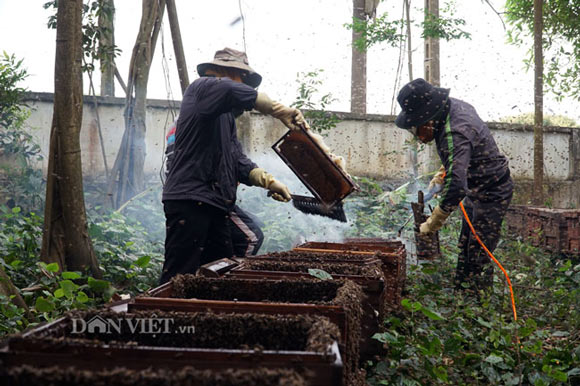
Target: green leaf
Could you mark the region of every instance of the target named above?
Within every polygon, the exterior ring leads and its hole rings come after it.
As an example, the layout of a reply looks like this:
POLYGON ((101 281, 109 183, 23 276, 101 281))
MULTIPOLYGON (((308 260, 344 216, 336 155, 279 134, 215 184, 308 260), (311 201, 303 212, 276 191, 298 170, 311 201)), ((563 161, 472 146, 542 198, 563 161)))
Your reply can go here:
POLYGON ((440 366, 436 367, 434 367, 433 370, 434 373, 438 379, 444 382, 447 382, 448 380, 448 376, 447 371, 444 367, 440 366))
POLYGON ((91 289, 96 292, 104 292, 111 286, 109 282, 104 280, 95 279, 89 276, 88 280, 88 284, 91 289))
POLYGON ((149 263, 151 259, 151 257, 149 256, 142 256, 136 260, 134 264, 139 267, 141 268, 145 268, 149 263))
POLYGON ((55 298, 61 298, 65 296, 64 292, 62 288, 57 288, 59 289, 55 290, 54 294, 55 298))
POLYGON ((484 320, 480 317, 479 316, 476 320, 479 324, 483 326, 488 328, 492 328, 492 325, 488 322, 484 320))
POLYGON ((580 370, 579 366, 568 371, 567 374, 569 376, 573 376, 580 375, 580 370))
POLYGON ((64 280, 59 282, 59 284, 63 291, 65 296, 70 299, 74 297, 73 293, 77 288, 78 287, 76 284, 69 280, 64 280))
POLYGON ((559 370, 553 370, 550 376, 558 381, 563 382, 567 382, 568 378, 567 374, 559 370))
POLYGON ((448 355, 451 354, 458 352, 462 345, 460 339, 455 337, 451 337, 444 342, 444 350, 448 355))
POLYGON ((37 311, 42 312, 49 312, 55 310, 55 304, 48 300, 43 297, 38 297, 36 300, 35 307, 37 311))
POLYGON ((422 313, 430 319, 433 320, 445 320, 445 318, 438 313, 426 307, 422 306, 420 310, 421 310, 422 313))
POLYGON ((505 385, 508 386, 514 386, 519 385, 519 377, 514 375, 513 373, 507 373, 502 376, 502 380, 503 380, 505 385))
POLYGON ((51 263, 47 265, 45 267, 47 271, 55 273, 59 271, 59 267, 58 263, 54 262, 56 263, 51 263))
POLYGON ((21 212, 21 208, 19 207, 15 207, 13 208, 12 209, 12 213, 17 214, 21 212))
POLYGON ((433 265, 426 265, 422 267, 422 272, 429 275, 437 272, 437 267, 433 265))
POLYGON ((570 260, 567 260, 565 264, 561 267, 559 268, 559 272, 564 272, 570 269, 572 265, 572 264, 570 260))
POLYGON ((397 338, 392 334, 388 332, 384 332, 382 333, 375 333, 372 337, 372 338, 381 342, 382 343, 395 343, 397 342, 397 338))
POLYGON ((472 353, 468 353, 466 354, 465 354, 462 361, 464 365, 472 363, 476 363, 476 362, 480 361, 481 357, 479 354, 472 353))
POLYGON ((64 271, 61 275, 63 279, 73 280, 78 279, 82 277, 79 272, 64 271))
POLYGON ((406 309, 411 312, 414 312, 420 310, 422 307, 421 303, 417 302, 412 302, 408 299, 403 299, 401 302, 402 306, 406 309))
POLYGON ((80 303, 86 303, 89 299, 89 298, 86 293, 82 292, 84 291, 79 291, 76 298, 76 301, 80 303))
POLYGON ((494 354, 490 354, 485 360, 487 362, 492 364, 496 364, 504 361, 505 360, 501 357, 494 354))
POLYGON ((312 276, 322 280, 332 280, 333 278, 329 273, 323 270, 319 269, 308 269, 308 273, 312 276))

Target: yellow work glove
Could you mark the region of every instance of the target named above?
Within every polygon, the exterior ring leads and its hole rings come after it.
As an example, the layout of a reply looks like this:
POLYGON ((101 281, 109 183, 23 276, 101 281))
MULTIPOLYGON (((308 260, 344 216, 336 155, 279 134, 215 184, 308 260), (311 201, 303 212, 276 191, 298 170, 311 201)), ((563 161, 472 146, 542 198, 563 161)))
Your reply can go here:
POLYGON ((267 94, 258 92, 255 104, 255 109, 260 112, 278 119, 288 128, 292 130, 298 130, 303 127, 308 130, 310 128, 303 115, 298 109, 288 107, 270 99, 267 94))
POLYGON ((443 185, 444 182, 445 170, 444 166, 442 165, 439 170, 434 176, 431 180, 428 187, 428 191, 434 190, 433 189, 436 184, 437 185, 443 185))
POLYGON ((445 222, 447 218, 450 214, 444 211, 438 205, 433 211, 430 217, 425 222, 420 225, 420 233, 422 234, 434 232, 438 231, 442 226, 445 222))
POLYGON ((259 186, 269 190, 272 194, 272 198, 279 201, 286 202, 291 201, 291 194, 289 190, 286 185, 275 179, 271 174, 267 173, 264 169, 259 168, 255 168, 250 171, 249 178, 250 183, 255 186, 259 186))

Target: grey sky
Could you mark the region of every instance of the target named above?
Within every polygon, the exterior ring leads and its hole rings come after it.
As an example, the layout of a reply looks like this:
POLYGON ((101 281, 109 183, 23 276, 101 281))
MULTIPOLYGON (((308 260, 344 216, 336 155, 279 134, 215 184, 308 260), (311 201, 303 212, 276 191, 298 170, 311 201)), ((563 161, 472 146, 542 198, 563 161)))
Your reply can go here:
MULTIPOLYGON (((337 100, 329 108, 334 110, 349 111, 350 81, 351 33, 343 25, 349 22, 352 14, 352 0, 241 0, 245 21, 246 42, 250 63, 264 78, 260 90, 289 105, 297 95, 297 73, 324 68, 321 91, 332 93, 337 100)), ((494 120, 502 116, 533 112, 533 73, 524 71, 523 59, 526 49, 508 45, 501 22, 486 4, 479 0, 455 1, 456 16, 466 19, 466 30, 472 34, 472 39, 441 43, 441 70, 442 86, 452 88, 451 95, 472 103, 484 120, 494 120)), ((53 88, 55 32, 46 28, 46 20, 50 13, 42 8, 43 0, 0 0, 0 48, 21 58, 31 75, 25 85, 29 90, 51 92, 53 88)), ((215 51, 226 46, 244 49, 242 23, 230 25, 240 14, 238 0, 178 1, 177 6, 191 81, 198 76, 195 70, 197 63, 211 60, 215 51)), ((390 114, 398 55, 398 49, 380 45, 368 51, 368 113, 390 114)), ((116 0, 116 42, 123 52, 117 62, 123 77, 127 76, 128 64, 140 21, 141 0, 116 0)), ((161 38, 156 50, 149 85, 149 98, 164 99, 168 97, 162 64, 161 38)), ((168 21, 164 21, 163 35, 171 89, 176 100, 181 98, 168 21)), ((558 103, 547 93, 544 113, 566 115, 580 122, 579 102, 570 100, 558 103)), ((418 29, 413 30, 414 77, 423 77, 423 48, 418 29)), ((384 1, 379 5, 378 14, 388 11, 393 18, 401 15, 401 1, 384 1)), ((414 20, 421 20, 423 0, 413 0, 414 20)), ((491 0, 496 9, 502 9, 504 0, 491 0)), ((402 84, 408 81, 406 62, 402 74, 402 84)), ((121 90, 117 86, 117 96, 121 96, 121 90)))

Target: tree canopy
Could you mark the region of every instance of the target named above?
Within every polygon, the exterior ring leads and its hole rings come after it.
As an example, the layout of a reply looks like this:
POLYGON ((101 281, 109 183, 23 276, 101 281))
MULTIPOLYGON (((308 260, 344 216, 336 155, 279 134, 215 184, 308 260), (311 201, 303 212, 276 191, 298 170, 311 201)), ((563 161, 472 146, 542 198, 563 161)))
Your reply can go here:
MULTIPOLYGON (((543 41, 545 61, 545 86, 560 99, 567 96, 580 100, 580 0, 545 0, 543 9, 544 37, 543 41)), ((506 0, 505 8, 506 12, 506 19, 511 28, 508 32, 508 37, 510 42, 517 45, 525 44, 523 39, 533 35, 533 0, 506 0)), ((528 67, 533 63, 533 53, 530 48, 528 59, 524 60, 528 67)))

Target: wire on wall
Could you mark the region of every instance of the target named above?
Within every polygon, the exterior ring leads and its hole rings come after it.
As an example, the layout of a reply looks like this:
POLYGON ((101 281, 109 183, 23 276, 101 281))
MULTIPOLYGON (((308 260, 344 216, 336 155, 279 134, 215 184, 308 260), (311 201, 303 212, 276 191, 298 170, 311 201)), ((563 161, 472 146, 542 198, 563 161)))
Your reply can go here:
POLYGON ((240 16, 242 23, 242 34, 244 51, 247 55, 246 36, 245 23, 245 19, 242 8, 242 4, 241 0, 238 0, 239 6, 240 16))

